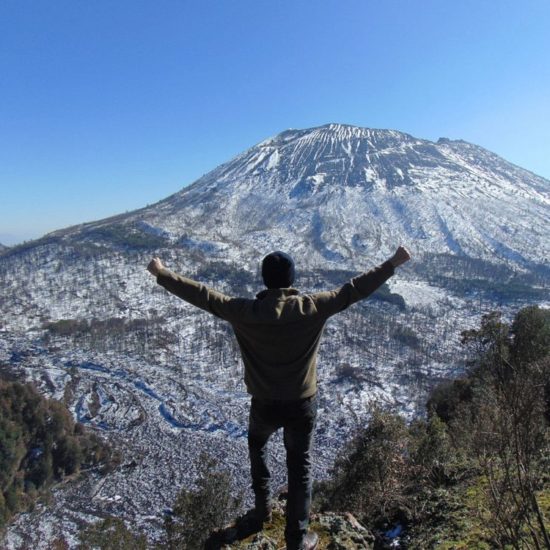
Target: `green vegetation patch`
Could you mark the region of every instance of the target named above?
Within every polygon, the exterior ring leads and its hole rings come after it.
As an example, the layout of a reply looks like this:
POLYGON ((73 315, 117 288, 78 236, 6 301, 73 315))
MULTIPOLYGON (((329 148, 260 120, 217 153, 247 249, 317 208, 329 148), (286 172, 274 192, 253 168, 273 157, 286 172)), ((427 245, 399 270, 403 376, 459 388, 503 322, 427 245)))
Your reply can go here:
POLYGON ((109 517, 94 524, 89 526, 81 532, 79 550, 88 550, 92 548, 102 550, 146 550, 150 548, 146 536, 140 533, 134 533, 127 527, 122 519, 113 517, 109 517))
POLYGON ((81 424, 75 423, 71 415, 62 403, 55 400, 42 397, 32 385, 15 382, 5 382, 0 380, 0 527, 4 527, 12 516, 18 512, 26 509, 54 483, 68 476, 75 474, 85 467, 109 463, 110 450, 97 436, 86 432, 81 424))
POLYGON ((86 231, 83 236, 88 239, 103 242, 117 246, 126 248, 139 249, 156 249, 167 245, 167 241, 164 237, 152 233, 146 232, 135 226, 118 224, 109 225, 92 228, 86 231))
POLYGON ((392 544, 389 534, 395 526, 405 527, 400 543, 409 549, 550 548, 550 310, 530 306, 517 312, 512 323, 504 322, 499 311, 483 315, 479 328, 462 333, 462 344, 470 351, 469 370, 461 379, 446 381, 434 389, 427 403, 427 418, 407 424, 401 416, 382 408, 373 408, 368 425, 361 428, 344 449, 335 463, 331 479, 316 485, 315 504, 321 511, 333 510, 352 513, 376 534, 378 547, 385 548, 392 544))

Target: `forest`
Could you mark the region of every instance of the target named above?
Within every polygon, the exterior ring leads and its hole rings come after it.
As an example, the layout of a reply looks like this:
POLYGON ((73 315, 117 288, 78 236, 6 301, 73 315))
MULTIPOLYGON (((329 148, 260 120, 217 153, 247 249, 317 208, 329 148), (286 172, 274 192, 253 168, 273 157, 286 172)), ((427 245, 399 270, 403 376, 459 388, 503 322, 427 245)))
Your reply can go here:
POLYGON ((63 403, 43 397, 31 384, 0 379, 0 530, 7 524, 14 514, 31 508, 38 499, 48 497, 52 485, 91 468, 101 468, 105 471, 113 465, 114 454, 104 441, 75 421, 63 403))

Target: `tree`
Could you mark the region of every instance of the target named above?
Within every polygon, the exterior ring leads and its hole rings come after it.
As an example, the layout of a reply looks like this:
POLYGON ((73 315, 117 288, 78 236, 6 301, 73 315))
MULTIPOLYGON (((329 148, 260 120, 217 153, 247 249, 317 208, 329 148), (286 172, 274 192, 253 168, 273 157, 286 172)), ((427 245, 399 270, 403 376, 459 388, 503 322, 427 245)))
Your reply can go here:
POLYGON ((546 414, 548 409, 548 387, 550 376, 550 313, 533 306, 518 311, 511 326, 501 321, 499 313, 494 312, 483 317, 480 329, 463 333, 463 342, 475 350, 472 374, 475 380, 474 396, 469 406, 471 451, 475 454, 488 482, 487 493, 493 520, 495 538, 502 547, 508 544, 518 549, 531 543, 533 548, 550 547, 550 539, 537 497, 544 474, 549 469, 550 435, 546 414))
POLYGON ((28 507, 43 492, 66 475, 77 472, 83 462, 88 465, 110 460, 110 449, 96 436, 88 433, 81 427, 77 429, 72 416, 62 403, 42 397, 32 385, 15 382, 4 382, 0 380, 0 493, 3 497, 0 501, 0 528, 15 513, 28 507))
POLYGON ((513 321, 511 328, 511 332, 513 339, 511 346, 511 355, 512 361, 518 365, 527 364, 545 358, 550 352, 550 310, 546 310, 542 309, 537 306, 531 306, 522 309, 518 312, 513 321))

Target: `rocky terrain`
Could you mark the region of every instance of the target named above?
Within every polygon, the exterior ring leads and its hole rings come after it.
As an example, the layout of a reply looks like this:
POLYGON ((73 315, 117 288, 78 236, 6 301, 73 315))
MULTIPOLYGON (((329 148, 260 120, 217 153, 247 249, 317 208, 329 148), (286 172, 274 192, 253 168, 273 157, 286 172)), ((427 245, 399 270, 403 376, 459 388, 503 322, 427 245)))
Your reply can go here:
MULTIPOLYGON (((367 529, 350 513, 341 513, 325 512, 312 515, 310 529, 319 535, 319 550, 370 550, 374 548, 375 536, 367 529)), ((273 514, 273 521, 265 525, 263 531, 233 544, 219 545, 215 544, 211 546, 224 550, 277 550, 285 546, 284 533, 284 507, 281 501, 274 501, 273 514)), ((388 543, 397 545, 399 541, 398 534, 390 531, 385 538, 388 543)))

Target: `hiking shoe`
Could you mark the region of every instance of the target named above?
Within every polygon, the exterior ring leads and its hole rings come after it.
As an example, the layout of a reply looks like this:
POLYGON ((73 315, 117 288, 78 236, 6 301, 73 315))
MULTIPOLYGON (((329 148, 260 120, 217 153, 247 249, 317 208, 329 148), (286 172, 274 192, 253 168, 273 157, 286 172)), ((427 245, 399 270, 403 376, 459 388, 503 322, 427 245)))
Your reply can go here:
POLYGON ((231 524, 218 531, 212 539, 210 546, 208 544, 204 547, 207 549, 214 548, 219 549, 220 544, 231 544, 237 541, 244 539, 253 534, 257 533, 263 529, 264 524, 272 522, 271 508, 265 513, 259 513, 257 509, 251 509, 243 515, 239 517, 231 524), (214 546, 217 542, 218 546, 214 546))
POLYGON ((261 513, 256 509, 252 509, 238 519, 236 525, 238 539, 240 540, 260 531, 263 529, 264 524, 272 522, 272 516, 271 509, 261 513))
MULTIPOLYGON (((308 532, 304 538, 301 548, 303 550, 317 550, 318 548, 319 537, 316 533, 312 531, 308 531, 308 532)), ((289 546, 287 545, 280 550, 288 550, 289 546)), ((296 548, 295 544, 292 548, 296 548)))
POLYGON ((304 550, 316 550, 318 547, 319 538, 317 534, 318 533, 312 532, 314 531, 309 531, 304 538, 303 547, 304 550))

